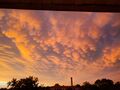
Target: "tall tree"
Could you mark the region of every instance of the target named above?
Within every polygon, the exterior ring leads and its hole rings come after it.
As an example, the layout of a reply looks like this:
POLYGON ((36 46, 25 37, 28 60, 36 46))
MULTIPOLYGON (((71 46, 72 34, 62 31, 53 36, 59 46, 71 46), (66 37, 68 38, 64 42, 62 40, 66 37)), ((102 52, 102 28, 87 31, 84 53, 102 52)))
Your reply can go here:
POLYGON ((99 80, 100 79, 96 80, 94 84, 101 90, 113 90, 114 85, 112 80, 108 79, 103 79, 99 80))
POLYGON ((8 87, 10 87, 10 89, 17 90, 15 89, 20 90, 34 90, 32 89, 37 90, 39 86, 38 87, 39 82, 38 84, 38 78, 31 76, 29 76, 29 77, 18 80, 16 79, 12 79, 12 80, 8 82, 8 87))

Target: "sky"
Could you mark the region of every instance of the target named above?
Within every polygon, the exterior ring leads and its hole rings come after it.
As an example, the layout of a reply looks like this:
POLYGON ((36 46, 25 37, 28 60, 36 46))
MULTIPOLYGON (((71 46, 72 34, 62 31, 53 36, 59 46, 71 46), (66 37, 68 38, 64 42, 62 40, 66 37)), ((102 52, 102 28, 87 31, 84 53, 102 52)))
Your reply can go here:
POLYGON ((12 10, 7 10, 1 9, 0 12, 0 85, 2 85, 9 81, 13 78, 17 78, 18 79, 30 76, 38 77, 40 84, 49 85, 53 85, 58 82, 61 85, 70 85, 70 77, 73 77, 74 84, 81 84, 85 81, 93 82, 97 79, 106 78, 111 79, 114 81, 120 81, 120 76, 119 78, 120 72, 120 13, 108 13, 86 12, 81 12, 45 11, 40 11, 16 10, 10 9, 12 10))

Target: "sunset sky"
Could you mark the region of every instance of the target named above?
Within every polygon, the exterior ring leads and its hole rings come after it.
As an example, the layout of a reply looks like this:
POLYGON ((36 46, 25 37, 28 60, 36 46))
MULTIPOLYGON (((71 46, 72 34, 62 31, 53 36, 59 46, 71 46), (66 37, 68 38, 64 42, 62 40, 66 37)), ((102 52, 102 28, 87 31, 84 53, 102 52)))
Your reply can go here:
POLYGON ((40 84, 49 85, 53 85, 58 82, 61 85, 70 85, 70 77, 73 77, 74 81, 74 84, 81 84, 85 81, 94 82, 96 79, 107 78, 111 79, 115 81, 119 81, 120 79, 120 21, 120 13, 106 13, 84 12, 72 12, 50 11, 42 11, 8 10, 0 10, 0 86, 4 85, 7 82, 13 78, 21 78, 29 76, 34 76, 39 78, 40 84))

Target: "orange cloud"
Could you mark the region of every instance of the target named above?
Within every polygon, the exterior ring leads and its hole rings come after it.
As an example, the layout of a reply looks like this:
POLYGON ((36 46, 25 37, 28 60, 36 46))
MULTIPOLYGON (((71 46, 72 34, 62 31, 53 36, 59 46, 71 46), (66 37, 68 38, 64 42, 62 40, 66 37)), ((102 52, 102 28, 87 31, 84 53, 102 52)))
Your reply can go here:
POLYGON ((34 44, 30 43, 29 37, 29 33, 31 35, 32 32, 30 32, 34 29, 35 30, 40 30, 40 21, 33 19, 32 18, 31 14, 29 12, 21 11, 19 12, 18 10, 18 12, 13 10, 9 15, 10 19, 8 22, 9 22, 9 26, 5 32, 4 33, 7 37, 11 38, 13 42, 14 42, 24 58, 29 59, 31 59, 31 56, 33 52, 32 50, 34 50, 34 46, 35 48, 34 44), (24 30, 24 27, 27 27, 28 30, 24 30))
POLYGON ((116 47, 112 48, 106 48, 104 51, 104 59, 105 63, 107 66, 112 65, 117 61, 120 59, 120 47, 116 47))
POLYGON ((102 27, 109 23, 111 19, 112 15, 111 13, 103 13, 105 14, 101 13, 96 13, 95 17, 92 18, 94 18, 93 21, 94 19, 94 24, 95 24, 100 27, 102 27))
MULTIPOLYGON (((18 20, 19 24, 21 24, 22 28, 23 27, 26 25, 28 25, 28 27, 27 27, 30 31, 32 29, 36 30, 40 30, 40 20, 39 22, 36 18, 35 20, 35 16, 33 20, 32 12, 30 11, 25 12, 27 11, 21 11, 23 10, 19 11, 14 10, 10 13, 10 17, 14 18, 14 19, 18 20)), ((15 26, 16 26, 16 25, 15 24, 15 26)))
MULTIPOLYGON (((120 51, 119 48, 119 37, 117 36, 119 32, 113 28, 113 19, 114 15, 109 13, 106 14, 102 13, 87 13, 71 12, 73 13, 65 12, 61 12, 55 13, 57 12, 40 11, 42 12, 34 11, 20 11, 12 10, 5 16, 7 21, 1 28, 2 33, 6 38, 10 39, 12 43, 14 43, 17 49, 20 53, 21 54, 17 56, 15 52, 6 51, 8 55, 9 56, 13 57, 15 54, 15 56, 11 62, 12 65, 7 65, 8 60, 6 60, 10 57, 6 57, 1 55, 0 57, 4 57, 3 58, 0 63, 3 68, 4 66, 5 72, 6 74, 16 72, 14 73, 16 77, 22 77, 22 75, 27 76, 28 75, 33 75, 37 76, 44 82, 43 78, 44 79, 53 80, 52 81, 48 83, 52 83, 56 81, 62 82, 63 79, 65 85, 66 82, 67 84, 67 79, 64 79, 73 76, 77 81, 75 82, 83 81, 87 79, 92 80, 100 76, 106 68, 110 68, 117 62, 120 57, 119 56, 120 51), (21 68, 22 65, 25 66, 23 70, 19 72, 17 69, 21 68), (113 36, 113 31, 109 30, 108 26, 112 28, 115 31, 114 35, 113 36), (10 68, 10 72, 5 69, 10 68), (116 45, 116 42, 118 42, 118 45, 116 45), (23 74, 21 75, 17 75, 21 73, 23 74), (54 80, 51 79, 53 79, 54 76, 54 80), (17 64, 19 63, 20 65, 17 64)), ((4 48, 10 48, 8 45, 8 47, 4 45, 4 48)), ((5 51, 2 46, 1 50, 5 51)), ((7 77, 2 74, 2 77, 7 77)), ((10 77, 14 76, 13 73, 10 77)))

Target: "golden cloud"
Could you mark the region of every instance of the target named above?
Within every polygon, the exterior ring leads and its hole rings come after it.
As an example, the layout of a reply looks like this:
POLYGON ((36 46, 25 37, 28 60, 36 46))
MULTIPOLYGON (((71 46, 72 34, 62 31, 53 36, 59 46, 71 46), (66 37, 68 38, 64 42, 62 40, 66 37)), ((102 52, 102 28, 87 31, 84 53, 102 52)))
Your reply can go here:
MULTIPOLYGON (((73 13, 57 12, 59 13, 52 12, 42 11, 44 12, 30 11, 20 11, 12 10, 5 16, 8 22, 4 23, 5 24, 2 28, 2 33, 13 42, 20 53, 20 55, 14 58, 13 59, 10 64, 12 64, 11 66, 7 65, 8 64, 1 59, 0 65, 3 67, 7 68, 12 67, 12 65, 16 65, 19 63, 19 67, 15 66, 16 69, 19 69, 21 64, 25 66, 24 70, 20 71, 20 72, 14 69, 14 67, 10 69, 12 70, 8 71, 6 70, 4 74, 2 74, 2 77, 6 77, 6 75, 5 74, 10 73, 14 72, 15 76, 20 77, 22 77, 22 75, 37 75, 44 82, 43 78, 47 78, 50 80, 54 77, 55 79, 52 83, 57 80, 61 82, 64 78, 66 83, 67 82, 66 77, 76 77, 78 83, 80 79, 82 82, 86 79, 92 80, 93 79, 99 77, 103 71, 106 67, 108 68, 114 65, 120 58, 120 53, 119 42, 117 46, 114 40, 118 40, 120 38, 114 36, 119 34, 119 32, 115 31, 115 35, 112 34, 110 30, 107 29, 107 25, 111 25, 109 27, 113 27, 113 21, 114 14, 106 13, 108 14, 100 13, 73 13), (110 33, 106 33, 106 29, 108 32, 110 33), (17 75, 21 73, 23 74, 21 75, 17 75), (106 41, 104 40, 110 40, 108 41, 104 42, 106 41), (40 15, 41 17, 37 16, 40 15), (113 43, 112 45, 110 44, 113 43)), ((13 57, 15 53, 14 53, 7 51, 6 52, 13 57)), ((1 13, 1 18, 6 13, 3 13, 3 15, 1 13)), ((12 48, 8 46, 8 47, 4 45, 5 48, 12 48)), ((8 62, 9 62, 4 56, 3 58, 8 62)), ((2 46, 1 50, 5 51, 2 46)), ((14 76, 12 73, 11 77, 14 76)))

